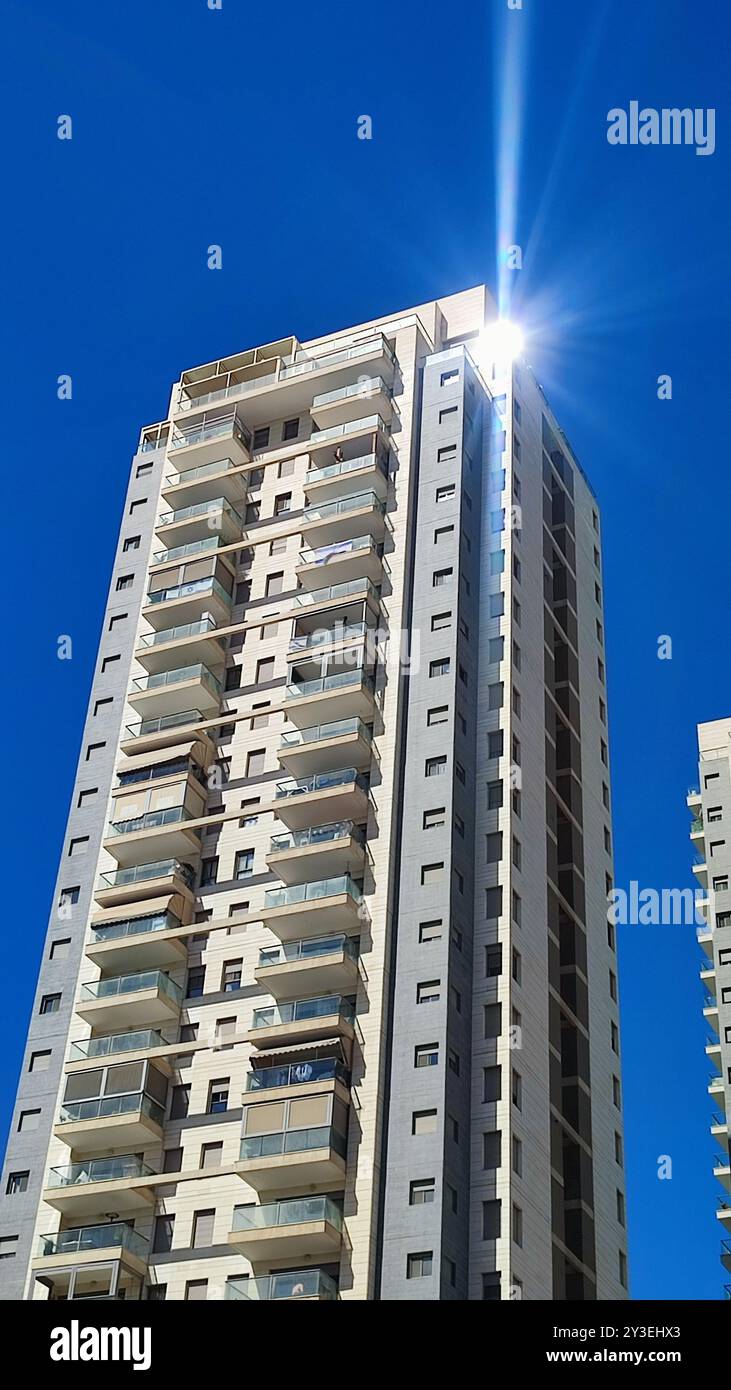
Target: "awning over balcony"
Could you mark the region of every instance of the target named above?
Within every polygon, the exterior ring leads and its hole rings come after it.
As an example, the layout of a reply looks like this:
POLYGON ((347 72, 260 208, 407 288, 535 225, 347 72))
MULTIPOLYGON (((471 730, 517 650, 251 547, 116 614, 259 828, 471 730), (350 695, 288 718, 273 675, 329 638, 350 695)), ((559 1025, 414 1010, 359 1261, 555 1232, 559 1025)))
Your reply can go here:
POLYGON ((117 776, 139 769, 190 757, 203 768, 211 760, 213 749, 209 743, 200 739, 190 739, 179 744, 168 745, 164 749, 126 757, 116 770, 117 776))
POLYGON ((256 1070, 274 1065, 280 1058, 305 1053, 319 1057, 336 1057, 340 1060, 346 1061, 342 1038, 335 1037, 327 1039, 283 1046, 253 1053, 249 1059, 252 1069, 256 1070))
POLYGON ((179 921, 183 920, 185 901, 180 894, 170 893, 149 900, 135 901, 126 905, 122 908, 115 908, 97 912, 90 919, 91 925, 95 927, 108 925, 115 921, 160 914, 170 911, 179 921))

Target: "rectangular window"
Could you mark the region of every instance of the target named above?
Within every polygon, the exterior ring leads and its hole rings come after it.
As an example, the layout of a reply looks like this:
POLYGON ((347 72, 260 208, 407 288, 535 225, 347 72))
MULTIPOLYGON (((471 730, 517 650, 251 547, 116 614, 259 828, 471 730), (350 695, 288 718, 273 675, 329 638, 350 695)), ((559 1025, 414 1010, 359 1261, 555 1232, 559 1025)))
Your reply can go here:
POLYGON ((200 1280, 190 1280, 185 1282, 184 1301, 205 1301, 207 1298, 208 1279, 202 1279, 200 1280))
POLYGON ((416 1205, 433 1203, 435 1199, 435 1178, 411 1181, 409 1189, 409 1205, 416 1205))
POLYGON ((447 500, 452 500, 456 494, 455 484, 453 483, 436 488, 435 499, 438 504, 447 500))
POLYGON ((241 987, 243 959, 238 959, 224 963, 222 981, 222 988, 223 992, 233 992, 238 991, 241 987))
POLYGON ((236 853, 234 867, 234 878, 238 881, 248 878, 253 874, 254 868, 254 855, 255 853, 253 849, 246 849, 236 853))
POLYGON ((59 961, 67 958, 69 954, 71 943, 71 938, 59 939, 51 943, 49 959, 53 961, 59 961))
POLYGON ((449 673, 450 667, 450 657, 444 657, 430 661, 429 668, 429 678, 434 678, 443 676, 449 673))
POLYGON ((297 438, 299 431, 299 418, 294 418, 284 422, 282 432, 282 439, 284 442, 297 438))
POLYGON ((172 1250, 174 1233, 175 1216, 159 1216, 155 1218, 152 1249, 153 1253, 167 1253, 172 1250))
POLYGON ((407 1279, 426 1277, 432 1275, 433 1261, 433 1253, 430 1251, 426 1252, 421 1252, 407 1255, 407 1270, 406 1275, 407 1279))
POLYGON ((201 862, 200 883, 200 887, 205 887, 216 883, 217 879, 219 861, 217 856, 216 857, 203 858, 201 862))
POLYGON ((416 1046, 414 1050, 414 1068, 419 1068, 437 1066, 439 1059, 439 1046, 437 1042, 430 1044, 416 1046))
POLYGON ((253 439, 253 447, 254 451, 260 450, 265 448, 269 445, 270 431, 270 426, 263 426, 255 429, 253 439))
POLYGON ((523 1214, 522 1210, 517 1204, 513 1203, 512 1208, 512 1240, 517 1246, 522 1247, 523 1241, 523 1214))
POLYGON ((448 567, 433 572, 432 583, 434 588, 441 587, 449 583, 453 576, 453 571, 452 567, 448 567))
POLYGON ((117 578, 116 585, 116 591, 119 592, 126 590, 131 589, 133 585, 134 579, 134 575, 125 575, 117 578))
POLYGON ((215 1215, 215 1209, 209 1209, 195 1212, 194 1211, 191 1236, 191 1249, 209 1248, 213 1243, 215 1215))
POLYGON ((490 1171, 496 1170, 501 1167, 501 1142, 502 1136, 500 1131, 491 1131, 483 1134, 483 1169, 490 1171))
POLYGON ((452 615, 450 611, 446 611, 438 614, 432 615, 431 620, 431 631, 435 632, 443 630, 447 630, 451 628, 451 623, 452 615))
POLYGON ((140 545, 141 537, 138 535, 126 538, 123 543, 123 552, 125 553, 139 549, 140 545))
POLYGON ((59 1010, 62 997, 62 993, 55 993, 42 996, 39 1011, 39 1015, 47 1015, 55 1013, 59 1010))
POLYGON ((443 919, 436 919, 432 921, 420 923, 419 928, 419 943, 422 944, 440 940, 442 936, 443 919))
POLYGON ((448 723, 449 706, 432 707, 427 712, 427 726, 432 727, 448 723))
POLYGON ((517 1176, 522 1176, 523 1167, 522 1148, 522 1140, 516 1136, 513 1136, 511 1145, 512 1159, 512 1168, 517 1176))
POLYGON ((416 1111, 412 1113, 412 1135, 417 1136, 435 1133, 437 1128, 437 1109, 429 1109, 431 1110, 416 1111))
POLYGON ((18 1132, 26 1133, 37 1130, 40 1124, 41 1108, 21 1111, 18 1126, 18 1132))
POLYGON ((209 1093, 208 1098, 207 1113, 221 1113, 226 1112, 228 1108, 229 1090, 229 1078, 219 1079, 209 1082, 209 1093))
POLYGON ((6 1195, 16 1195, 27 1191, 30 1170, 23 1171, 11 1172, 8 1176, 6 1188, 6 1195))
POLYGON ((200 1152, 199 1166, 202 1170, 219 1168, 222 1162, 223 1148, 223 1142, 203 1143, 200 1152))
POLYGON ((445 815, 445 807, 440 807, 424 811, 423 816, 423 830, 442 827, 446 824, 445 815))
POLYGON ((501 1100, 501 1070, 500 1066, 491 1066, 483 1068, 483 1101, 486 1103, 495 1103, 501 1100))
POLYGON ((446 772, 447 762, 446 754, 426 759, 425 764, 425 777, 429 778, 442 775, 446 772))
POLYGON ((440 1001, 440 980, 433 980, 431 981, 417 983, 416 990, 416 1000, 417 1004, 422 1004, 440 1001))
POLYGON ((442 881, 444 870, 444 862, 438 862, 438 863, 423 865, 421 869, 421 882, 422 886, 439 883, 442 881))
POLYGON ((501 1200, 491 1200, 483 1202, 483 1227, 482 1234, 483 1240, 499 1240, 501 1232, 501 1200))

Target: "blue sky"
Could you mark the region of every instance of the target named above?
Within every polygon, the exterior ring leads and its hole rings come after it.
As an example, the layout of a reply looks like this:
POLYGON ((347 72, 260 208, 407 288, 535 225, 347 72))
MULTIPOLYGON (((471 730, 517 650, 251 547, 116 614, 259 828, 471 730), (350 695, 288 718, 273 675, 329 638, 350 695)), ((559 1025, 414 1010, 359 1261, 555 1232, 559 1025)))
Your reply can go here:
MULTIPOLYGON (((496 150, 504 151, 500 186, 516 175, 515 238, 525 250, 512 305, 532 330, 528 354, 602 502, 617 881, 659 888, 692 884, 685 792, 695 778, 694 724, 731 713, 731 663, 717 626, 729 613, 728 365, 730 204, 727 105, 730 18, 725 0, 689 7, 686 0, 526 0, 520 13, 495 0, 447 6, 427 0, 253 6, 228 0, 214 13, 200 0, 100 5, 97 0, 11 0, 5 6, 5 185, 14 191, 0 229, 7 342, 4 350, 6 475, 16 495, 5 517, 10 669, 6 682, 6 803, 34 858, 5 872, 5 911, 14 936, 0 1020, 7 1070, 1 1088, 5 1122, 12 1102, 67 810, 130 458, 140 425, 164 415, 170 383, 182 368, 290 333, 306 338, 496 277, 496 150), (699 158, 692 148, 611 148, 606 141, 607 112, 634 99, 646 106, 717 108, 717 150, 699 158), (75 660, 56 660, 58 634, 73 635, 75 660), (56 400, 59 374, 73 375, 73 402, 56 400), (73 141, 55 138, 60 113, 73 117, 73 141), (206 247, 223 248, 223 271, 206 269, 206 247), (673 400, 657 400, 657 377, 672 374, 673 400), (355 138, 360 114, 372 116, 373 140, 355 138), (673 638, 672 661, 656 659, 661 634, 673 638), (496 83, 515 45, 515 78, 496 83), (514 118, 520 93, 524 110, 517 144, 514 118)), ((722 1295, 697 950, 691 929, 627 927, 620 936, 631 1270, 634 1297, 715 1299, 722 1295), (658 1183, 655 1163, 663 1153, 673 1157, 673 1180, 658 1183)))

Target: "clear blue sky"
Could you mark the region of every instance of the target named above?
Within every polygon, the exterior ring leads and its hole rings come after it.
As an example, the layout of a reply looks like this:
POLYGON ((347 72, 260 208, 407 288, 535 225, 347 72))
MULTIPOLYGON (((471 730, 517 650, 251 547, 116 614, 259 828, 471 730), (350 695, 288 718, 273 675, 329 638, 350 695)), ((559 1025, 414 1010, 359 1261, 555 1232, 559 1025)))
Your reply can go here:
MULTIPOLYGON (((528 353, 602 502, 618 884, 692 885, 685 792, 695 778, 694 722, 731 714, 729 643, 719 641, 718 623, 728 622, 729 546, 728 358, 730 207, 727 104, 730 30, 727 0, 525 0, 522 13, 508 13, 504 0, 446 5, 430 0, 258 5, 230 0, 211 13, 203 0, 128 0, 121 6, 90 0, 9 0, 5 7, 4 186, 13 190, 2 224, 5 318, 10 330, 4 365, 6 478, 17 496, 6 512, 6 806, 30 863, 7 857, 3 908, 12 939, 1 1009, 4 1120, 11 1105, 62 838, 130 457, 140 425, 164 415, 170 383, 183 367, 291 333, 305 338, 496 277, 496 148, 506 149, 505 172, 516 164, 510 140, 512 109, 499 102, 493 73, 503 65, 506 29, 517 25, 525 109, 518 151, 516 238, 526 250, 516 303, 535 331, 528 353), (606 112, 633 99, 644 105, 717 108, 717 153, 700 158, 689 148, 609 148, 606 112), (56 660, 58 634, 74 636, 75 660, 56 660), (73 375, 73 402, 56 400, 56 378, 73 375), (55 138, 60 113, 74 117, 73 142, 55 138), (657 401, 659 374, 673 375, 673 401, 657 401), (210 243, 223 247, 223 272, 205 268, 210 243), (373 118, 372 141, 356 140, 356 117, 373 118), (673 661, 656 659, 660 634, 673 637, 673 661)), ((620 935, 632 1281, 634 1297, 721 1297, 697 946, 689 929, 633 927, 620 935), (656 1159, 673 1157, 673 1181, 657 1182, 656 1159)))

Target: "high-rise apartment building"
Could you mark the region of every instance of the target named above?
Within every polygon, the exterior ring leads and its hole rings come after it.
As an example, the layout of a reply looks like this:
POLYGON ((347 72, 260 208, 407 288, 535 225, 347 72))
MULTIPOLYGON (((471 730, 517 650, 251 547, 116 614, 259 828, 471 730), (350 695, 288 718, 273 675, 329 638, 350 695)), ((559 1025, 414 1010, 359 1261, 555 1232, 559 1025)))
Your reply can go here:
POLYGON ((599 507, 528 365, 486 361, 484 326, 496 316, 483 286, 306 343, 288 338, 183 372, 164 421, 143 429, 135 455, 3 1179, 0 1272, 8 1298, 610 1299, 626 1297, 627 1277, 616 954, 607 908, 612 856, 599 507))
MULTIPOLYGON (((729 1146, 729 1120, 731 1110, 731 718, 698 724, 699 785, 688 794, 687 803, 693 813, 690 836, 697 855, 694 870, 700 889, 698 904, 706 925, 698 929, 698 940, 703 952, 700 977, 704 988, 703 1014, 709 1029, 706 1051, 712 1069, 707 1090, 712 1101, 711 1134, 718 1147, 714 1163, 714 1174, 724 1191, 718 1200, 717 1215, 722 1233, 721 1256, 723 1267, 731 1274, 731 1158, 729 1146)), ((730 1284, 726 1286, 726 1296, 731 1297, 730 1284)))

